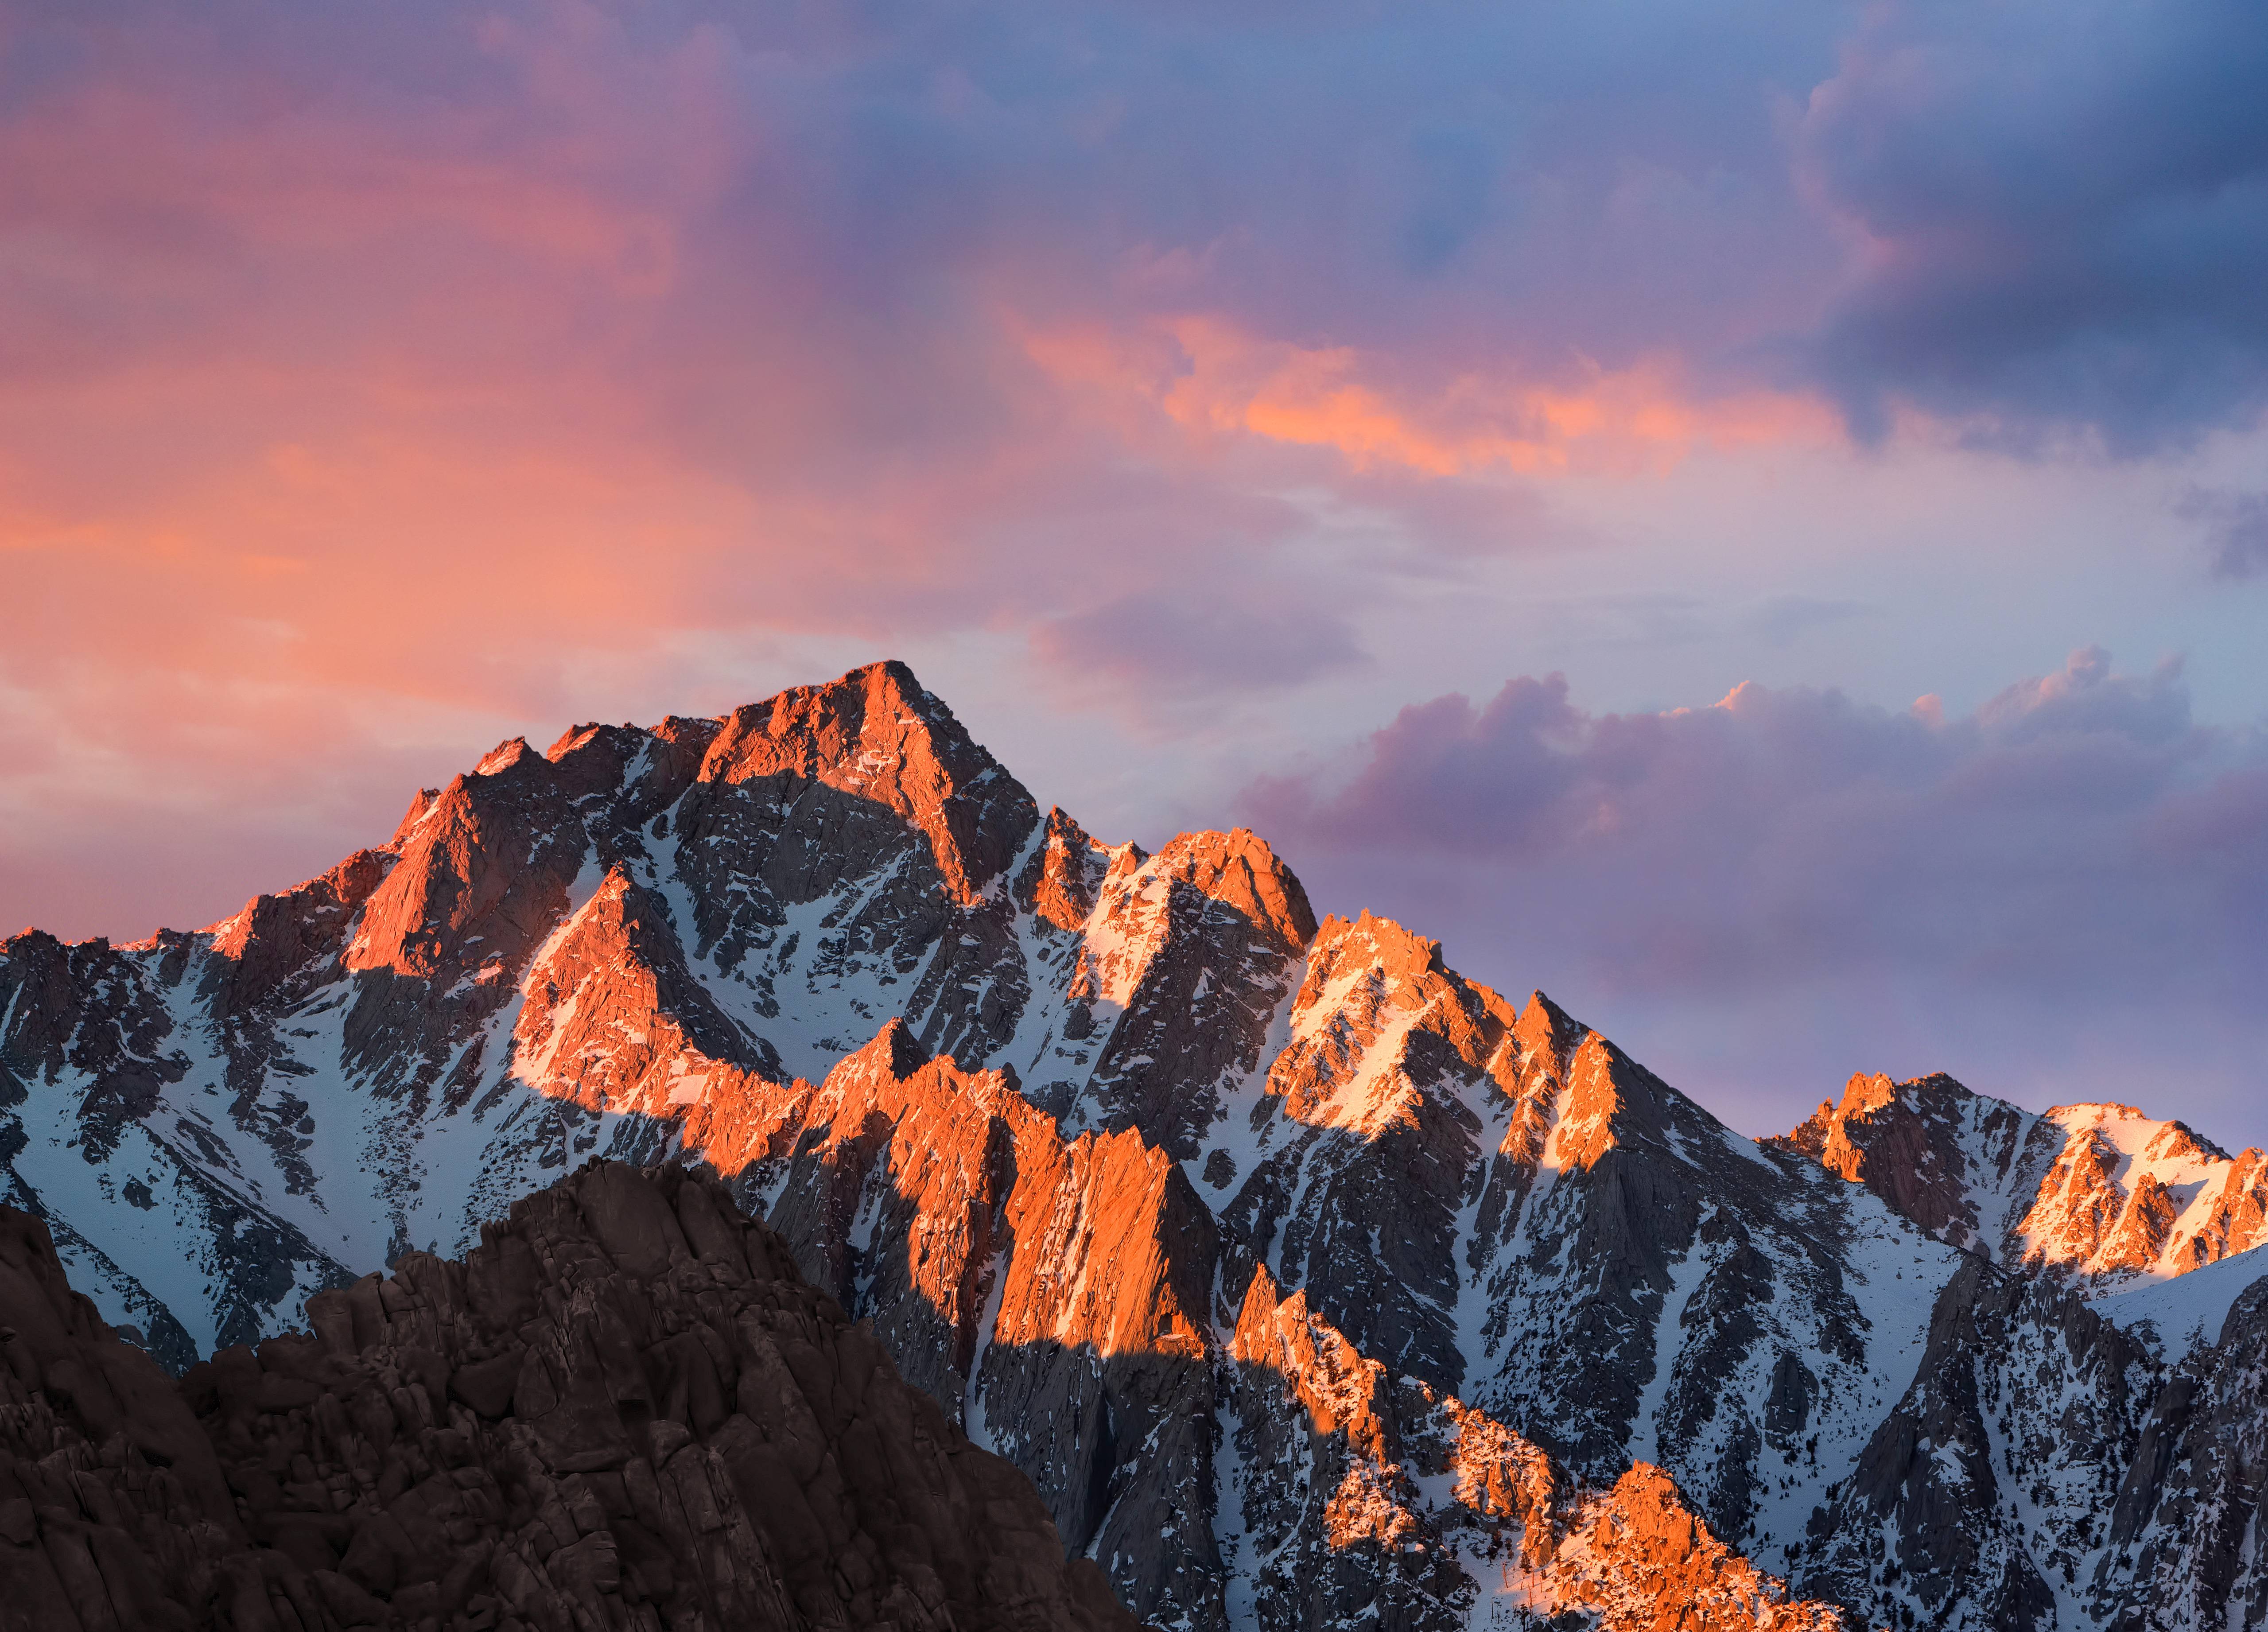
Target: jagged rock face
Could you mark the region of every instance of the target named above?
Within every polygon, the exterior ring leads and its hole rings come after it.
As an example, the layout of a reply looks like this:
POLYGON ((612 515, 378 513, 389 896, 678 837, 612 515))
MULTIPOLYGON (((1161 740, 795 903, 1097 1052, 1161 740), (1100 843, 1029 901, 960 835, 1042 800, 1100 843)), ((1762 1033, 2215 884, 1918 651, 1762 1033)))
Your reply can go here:
POLYGON ((1922 1369, 1939 1298, 1972 1248, 2115 1285, 2130 1259, 2168 1275, 2258 1239, 2267 1188, 2257 1152, 2230 1159, 2086 1106, 2042 1120, 1938 1079, 1864 1079, 1793 1135, 1760 1150, 1538 994, 1519 1005, 1456 974, 1436 944, 1370 915, 1316 923, 1296 878, 1251 833, 1182 834, 1157 852, 1104 844, 1030 798, 899 665, 880 665, 715 719, 573 728, 541 754, 517 739, 412 806, 390 843, 209 930, 117 948, 28 935, 0 946, 0 1134, 14 1199, 45 1211, 72 1275, 166 1363, 292 1325, 312 1293, 425 1249, 469 1250, 483 1220, 585 1156, 709 1161, 946 1416, 1029 1475, 1059 1531, 1144 1617, 1194 1629, 1377 1614, 1425 1625, 1434 1605, 1494 1605, 1486 1550, 1402 1551, 1396 1477, 1445 1479, 1460 1435, 1549 1458, 1557 1505, 1605 1500, 1641 1462, 1633 1516, 1663 1478, 1705 1533, 1773 1571, 1811 1567, 1819 1531, 1922 1369), (1236 1350, 1248 1288, 1262 1278, 1381 1377, 1402 1447, 1299 1464, 1351 1490, 1332 1516, 1241 1510, 1237 1435, 1289 1456, 1299 1441, 1236 1350))
POLYGON ((1798 1583, 1884 1622, 2006 1628, 2252 1627, 2268 1619, 2268 1584, 2251 1518, 2268 1489, 2268 1421, 2259 1408, 2268 1375, 2268 1283, 2237 1298, 2217 1342, 2197 1349, 2170 1369, 2152 1342, 2102 1318, 2059 1279, 2004 1274, 1979 1259, 1966 1266, 1940 1298, 1926 1358, 1908 1394, 1878 1432, 1837 1505, 1817 1516, 1810 1562, 1798 1583))
POLYGON ((2253 1148, 2233 1158, 2178 1121, 2158 1121, 2123 1105, 2081 1105, 2051 1109, 2045 1119, 2063 1130, 2066 1142, 2010 1244, 2021 1242, 2023 1262, 2067 1270, 2099 1289, 2184 1272, 2268 1240, 2268 1157, 2253 1148))
POLYGON ((1217 1625, 1222 1613, 1220 1573, 1209 1522, 1211 1391, 1208 1305, 1215 1246, 1211 1220, 1178 1165, 1130 1132, 1063 1138, 1055 1122, 1017 1096, 1005 1072, 964 1073, 949 1058, 932 1057, 895 1022, 785 1112, 764 1153, 735 1166, 738 1188, 783 1231, 814 1278, 873 1321, 885 1342, 977 1443, 1002 1452, 1034 1479, 1068 1543, 1105 1562, 1118 1591, 1153 1620, 1217 1625))
POLYGON ((1928 1351, 1910 1392, 1874 1437, 1831 1517, 1822 1514, 1822 1539, 1801 1582, 1892 1622, 1907 1612, 1924 1620, 2023 1629, 2074 1623, 2075 1586, 2109 1538, 2100 1521, 2118 1474, 2132 1456, 2154 1376, 2146 1349, 2053 1284, 2002 1274, 1979 1258, 1968 1262, 1938 1301, 1928 1351))
POLYGON ((2268 1623, 2268 1555, 2257 1518, 2268 1497, 2268 1416, 2260 1408, 2268 1393, 2268 1285, 2256 1285, 2232 1307, 2216 1345, 2191 1352, 2160 1388, 2120 1488, 2110 1523, 2111 1546, 2094 1580, 2096 1599, 2117 1606, 2105 1619, 2115 1632, 2162 1632, 2212 1625, 2254 1627, 2268 1623))
POLYGON ((1250 1559, 1240 1623, 1271 1629, 1320 1628, 1357 1622, 1410 1630, 1526 1624, 1726 1632, 1759 1628, 1829 1632, 1846 1624, 1837 1606, 1797 1599, 1716 1539, 1662 1471, 1640 1462, 1605 1489, 1584 1496, 1543 1450, 1488 1415, 1411 1378, 1395 1381, 1311 1310, 1303 1293, 1283 1296, 1264 1268, 1255 1272, 1230 1345, 1223 1457, 1227 1545, 1239 1560, 1250 1559))
POLYGON ((1229 1349, 1232 1405, 1221 1427, 1226 1473, 1221 1496, 1247 1622, 1263 1628, 1318 1628, 1359 1621, 1411 1629, 1462 1626, 1474 1589, 1423 1507, 1393 1415, 1391 1375, 1309 1310, 1303 1293, 1282 1298, 1264 1268, 1255 1271, 1229 1349))
POLYGON ((1805 1156, 1866 1187, 1930 1235, 2002 1261, 2051 1270, 2103 1291, 2191 1271, 2268 1241, 2268 1155, 2250 1148, 2233 1158, 2177 1121, 2154 1120, 2128 1106, 2093 1103, 2056 1107, 2042 1116, 1972 1092, 1948 1076, 1940 1074, 1896 1084, 1881 1076, 1853 1076, 1839 1105, 1824 1103, 1803 1125, 1769 1144, 1805 1156))
POLYGON ((1846 1180, 1864 1184, 1904 1217, 1937 1239, 1992 1256, 2003 1251, 2015 1200, 2027 1188, 2036 1188, 2054 1143, 2054 1128, 2016 1106, 1972 1092, 1941 1072, 1898 1084, 1883 1076, 1853 1075, 1838 1106, 1826 1104, 1778 1143, 1816 1159, 1846 1180))
POLYGON ((411 1253, 387 1281, 372 1276, 311 1300, 315 1332, 225 1350, 176 1385, 107 1331, 69 1286, 37 1220, 0 1209, 0 1318, 9 1325, 0 1432, 0 1625, 29 1628, 235 1628, 240 1632, 446 1626, 463 1628, 1133 1628, 1086 1562, 1070 1562, 1028 1483, 950 1428, 928 1397, 901 1381, 875 1338, 799 1277, 778 1237, 743 1218, 715 1183, 597 1163, 523 1203, 461 1264, 411 1253))
POLYGON ((1321 926, 1270 1071, 1226 1120, 1203 1171, 1220 1180, 1225 1288, 1242 1285, 1258 1268, 1305 1294, 1366 1356, 1485 1407, 1563 1457, 1582 1480, 1609 1482, 1636 1457, 1668 1466, 1721 1531, 1770 1546, 1800 1534, 1800 1518, 1859 1450, 1911 1375, 1930 1299, 1955 1256, 1903 1229, 1881 1204, 1797 1161, 1763 1154, 1537 994, 1521 1011, 1447 969, 1436 945, 1369 916, 1321 926))

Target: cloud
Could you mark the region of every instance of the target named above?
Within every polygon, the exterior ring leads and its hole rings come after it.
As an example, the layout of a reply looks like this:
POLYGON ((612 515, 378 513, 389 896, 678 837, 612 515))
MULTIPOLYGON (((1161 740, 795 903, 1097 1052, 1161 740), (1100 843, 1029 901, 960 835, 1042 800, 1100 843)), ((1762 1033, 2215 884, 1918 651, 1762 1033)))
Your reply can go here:
POLYGON ((1878 437, 1900 403, 1971 424, 1980 435, 2023 443, 2058 432, 2089 432, 2116 452, 2139 452, 2253 419, 2268 401, 2268 307, 2258 296, 2268 270, 2268 126, 2257 114, 2259 86, 2268 75, 2268 13, 2241 0, 2184 0, 2139 8, 2105 0, 1972 6, 1943 0, 1898 0, 1870 9, 1835 74, 1811 92, 1796 135, 1800 167, 1815 196, 1842 220, 1856 247, 1854 275, 1807 349, 1858 426, 1878 437))
MULTIPOLYGON (((1904 713, 1863 706, 1831 690, 1742 685, 1712 707, 1630 715, 1586 713, 1560 679, 1515 679, 1484 704, 1454 694, 1410 706, 1336 765, 1253 783, 1243 812, 1284 849, 1322 908, 1394 909, 1441 937, 1465 966, 1512 984, 1535 982, 1649 1031, 1668 1013, 1717 1010, 1694 1033, 1741 1024, 1750 1085, 1786 1067, 1790 1043, 1768 1035, 1792 1010, 1821 1035, 1797 1052, 1814 1082, 1911 1048, 1901 1071, 1985 1065, 2026 1086, 2052 1069, 2085 1071, 2048 1097, 2101 1096, 2106 1077, 2159 1055, 2166 1026, 2186 1023, 2268 1042, 2256 998, 2268 924, 2268 740, 2195 724, 2177 664, 2129 675, 2089 647, 2054 673, 2013 685, 1966 717, 1948 718, 1934 697, 1904 713), (2072 1060, 2072 1038, 2108 1025, 2128 1029, 2090 1060, 2072 1060)), ((1793 1085, 1775 1102, 1784 1110, 1814 1090, 1793 1085)))
POLYGON ((1220 688, 1273 688, 1297 684, 1365 661, 1351 625, 1337 617, 1266 605, 1241 605, 1218 599, 1210 588, 1198 593, 1128 595, 1087 612, 1043 621, 1033 632, 1035 653, 1060 672, 1151 691, 1218 693, 1220 688))
MULTIPOLYGON (((1624 534, 1679 534, 1654 484, 1676 469, 1832 460, 1842 432, 1814 372, 1785 369, 1832 312, 1828 379, 1845 403, 1911 397, 1950 415, 1999 410, 2008 393, 1992 371, 1922 389, 1899 345, 1867 352, 1867 312, 1945 308, 1938 239, 1894 182, 1916 175, 1885 53, 1908 37, 1968 61, 1984 35, 1963 11, 1900 13, 1842 52, 1855 8, 1664 0, 1638 29, 1612 10, 1063 4, 1012 0, 909 11, 576 0, 354 6, 122 0, 101 7, 0 7, 0 684, 39 701, 43 744, 0 771, 19 854, 57 856, 73 832, 195 790, 218 844, 255 759, 341 789, 398 752, 444 775, 473 734, 604 712, 729 705, 752 673, 804 680, 862 657, 990 643, 1074 673, 1174 710, 1202 684, 1256 711, 1392 662, 1377 629, 1522 556, 1599 546, 1609 528, 1570 519, 1580 493, 1624 534), (1865 228, 1859 283, 1837 305, 1850 256, 1818 204, 1865 228), (823 651, 807 668, 718 656, 823 651)), ((2159 53, 2100 52, 2107 124, 2150 116, 2141 149, 2165 146, 2158 61, 2212 31, 2197 9, 2159 53)), ((1611 614, 1645 639, 1682 640, 1705 621, 1675 587, 1611 614)), ((2131 325, 2150 362, 2202 381, 2192 423, 2252 400, 2131 325)), ((1831 591, 1766 606, 1755 636, 1800 643, 1840 602, 1831 591)), ((2209 298, 2197 305, 2242 386, 2242 312, 2209 298)), ((2245 172, 2228 172, 2232 252, 2242 266, 2245 172)), ((2053 134, 2066 106, 2044 91, 2021 107, 2053 134)), ((2252 24, 2232 12, 2223 32, 2241 59, 2252 24)))
POLYGON ((2216 577, 2235 582, 2268 574, 2268 493, 2252 493, 2192 488, 2176 507, 2182 518, 2206 523, 2212 548, 2211 569, 2216 577))
POLYGON ((1777 596, 1752 610, 1745 621, 1749 630, 1768 647, 1785 649, 1815 630, 1853 621, 1880 617, 1880 609, 1862 602, 1801 596, 1777 596))

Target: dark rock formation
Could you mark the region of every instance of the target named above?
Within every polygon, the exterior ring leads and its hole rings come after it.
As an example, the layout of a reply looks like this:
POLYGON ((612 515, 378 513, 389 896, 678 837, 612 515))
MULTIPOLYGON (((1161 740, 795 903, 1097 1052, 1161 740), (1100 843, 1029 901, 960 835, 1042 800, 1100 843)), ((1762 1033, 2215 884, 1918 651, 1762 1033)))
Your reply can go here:
POLYGON ((42 1226, 27 1214, 0 1209, 0 1312, 8 1370, 0 1414, 0 1627, 59 1632, 162 1628, 308 1632, 354 1628, 1132 1628, 1093 1564, 1064 1558, 1057 1533, 1027 1481, 954 1430, 927 1396, 902 1383, 874 1335, 801 1278, 779 1238, 744 1218, 714 1181, 597 1162, 519 1204, 461 1264, 422 1254, 309 1303, 314 1331, 224 1350, 176 1384, 108 1331, 68 1285, 42 1226))

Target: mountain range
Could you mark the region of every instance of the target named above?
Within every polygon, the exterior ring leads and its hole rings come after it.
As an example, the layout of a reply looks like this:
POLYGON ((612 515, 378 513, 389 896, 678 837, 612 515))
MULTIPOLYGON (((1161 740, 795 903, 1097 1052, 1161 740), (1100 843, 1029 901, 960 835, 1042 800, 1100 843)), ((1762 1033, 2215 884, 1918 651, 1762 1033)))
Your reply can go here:
POLYGON ((10 1203, 40 1220, 57 1266, 114 1331, 178 1377, 317 1321, 327 1299, 469 1259, 519 1202, 630 1168, 705 1174, 937 1410, 946 1433, 1019 1469, 1058 1539, 1142 1621, 1167 1628, 1491 1627, 2176 1628, 2268 1621, 2258 1526, 2268 1441, 2268 1171, 2170 1121, 2101 1103, 2034 1114, 1953 1080, 1862 1076, 1786 1136, 1744 1138, 1539 992, 1516 1002, 1456 974, 1437 944, 1382 918, 1316 918, 1296 877, 1253 833, 1182 834, 1154 853, 1103 842, 1032 798, 900 664, 880 664, 717 717, 572 728, 543 753, 516 739, 412 803, 393 839, 203 930, 68 945, 33 930, 0 944, 0 1142, 10 1203))

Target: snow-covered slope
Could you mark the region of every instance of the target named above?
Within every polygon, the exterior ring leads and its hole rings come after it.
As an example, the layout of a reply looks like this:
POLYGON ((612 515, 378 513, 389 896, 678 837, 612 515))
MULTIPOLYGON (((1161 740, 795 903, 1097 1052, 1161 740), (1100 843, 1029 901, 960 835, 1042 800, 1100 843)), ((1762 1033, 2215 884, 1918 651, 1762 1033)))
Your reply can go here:
POLYGON ((2169 1362, 2178 1362, 2197 1349, 2217 1342, 2230 1310, 2242 1294, 2268 1275, 2268 1247, 2255 1247, 2181 1276, 2091 1300, 2091 1307, 2104 1319, 2130 1330, 2151 1334, 2169 1362))

